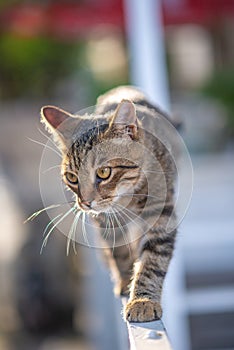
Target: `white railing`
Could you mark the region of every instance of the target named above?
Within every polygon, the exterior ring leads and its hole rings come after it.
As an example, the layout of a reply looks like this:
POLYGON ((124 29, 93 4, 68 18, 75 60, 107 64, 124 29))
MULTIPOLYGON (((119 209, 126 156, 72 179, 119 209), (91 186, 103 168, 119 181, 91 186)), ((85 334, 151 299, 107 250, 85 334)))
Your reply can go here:
POLYGON ((167 337, 167 335, 164 327, 162 321, 158 321, 143 323, 127 323, 130 343, 130 350, 172 350, 171 346, 167 337))
POLYGON ((161 320, 151 322, 139 323, 131 323, 123 321, 122 312, 123 306, 126 305, 127 298, 121 299, 114 297, 113 288, 109 274, 110 274, 105 265, 101 263, 100 255, 101 251, 84 248, 84 263, 87 263, 92 273, 86 280, 86 287, 84 303, 86 312, 91 320, 87 323, 94 325, 88 327, 87 333, 92 339, 96 339, 95 343, 97 349, 113 350, 173 350, 169 342, 165 328, 161 320), (94 318, 103 325, 101 330, 92 319, 94 318))
MULTIPOLYGON (((158 320, 156 321, 141 323, 131 323, 127 322, 127 326, 129 338, 130 346, 130 350, 173 350, 168 339, 166 331, 162 321, 158 320)), ((121 299, 124 306, 126 303, 126 299, 125 298, 121 299)))

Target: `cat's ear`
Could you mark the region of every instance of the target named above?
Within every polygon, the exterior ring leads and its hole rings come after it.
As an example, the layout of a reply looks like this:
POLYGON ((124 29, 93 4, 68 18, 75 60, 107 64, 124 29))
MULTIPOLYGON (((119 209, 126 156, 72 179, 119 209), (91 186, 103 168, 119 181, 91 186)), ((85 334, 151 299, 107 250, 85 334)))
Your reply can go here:
POLYGON ((53 106, 43 106, 41 110, 42 121, 46 123, 47 127, 49 128, 51 132, 53 132, 66 120, 71 117, 72 117, 72 115, 65 111, 57 107, 53 106))
POLYGON ((78 118, 75 117, 71 114, 57 107, 53 106, 44 106, 41 110, 41 120, 46 126, 49 132, 53 134, 58 141, 63 145, 67 146, 71 139, 71 137, 78 124, 78 118))
POLYGON ((121 101, 116 110, 112 121, 116 126, 122 128, 123 131, 131 137, 134 138, 137 136, 138 127, 138 123, 137 119, 136 110, 134 104, 129 100, 125 100, 125 99, 121 101))

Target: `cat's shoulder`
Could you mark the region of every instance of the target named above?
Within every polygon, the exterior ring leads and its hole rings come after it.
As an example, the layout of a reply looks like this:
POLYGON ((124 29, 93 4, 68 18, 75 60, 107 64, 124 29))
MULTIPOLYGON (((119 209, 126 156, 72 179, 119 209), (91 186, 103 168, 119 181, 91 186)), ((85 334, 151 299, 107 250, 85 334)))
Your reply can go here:
POLYGON ((115 110, 120 102, 123 100, 129 100, 133 102, 139 115, 141 120, 143 115, 150 117, 148 118, 161 117, 166 119, 179 130, 181 123, 176 121, 171 118, 169 114, 162 110, 158 105, 153 102, 151 102, 149 98, 137 87, 129 85, 124 85, 126 86, 121 86, 114 88, 99 96, 97 100, 97 111, 100 113, 105 113, 111 110, 115 110))
POLYGON ((120 86, 112 89, 108 91, 102 95, 98 97, 97 102, 98 105, 109 104, 118 104, 124 99, 128 99, 134 102, 141 99, 146 99, 146 97, 143 92, 138 89, 137 87, 129 85, 123 85, 125 86, 120 86))

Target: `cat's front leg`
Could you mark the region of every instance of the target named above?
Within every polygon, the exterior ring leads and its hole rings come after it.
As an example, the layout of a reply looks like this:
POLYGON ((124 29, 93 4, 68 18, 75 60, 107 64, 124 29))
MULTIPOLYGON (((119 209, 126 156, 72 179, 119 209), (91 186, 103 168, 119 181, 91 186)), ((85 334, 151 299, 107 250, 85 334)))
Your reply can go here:
POLYGON ((107 264, 111 272, 112 278, 114 285, 114 292, 116 296, 124 295, 125 296, 129 296, 129 291, 130 283, 132 275, 134 259, 128 246, 121 246, 114 249, 107 248, 103 250, 104 254, 105 261, 107 264))
POLYGON ((130 283, 132 275, 133 268, 134 258, 131 251, 129 247, 125 245, 126 246, 115 247, 114 251, 113 252, 113 257, 115 261, 116 266, 119 272, 119 279, 115 281, 115 284, 114 291, 117 296, 122 295, 128 296, 129 295, 129 291, 130 283))
POLYGON ((160 227, 151 230, 148 234, 148 239, 142 244, 140 257, 137 263, 135 264, 134 275, 131 288, 130 297, 124 311, 124 315, 126 320, 134 322, 146 322, 161 318, 162 314, 161 301, 161 296, 163 283, 173 251, 175 237, 176 231, 169 233, 164 232, 160 227))

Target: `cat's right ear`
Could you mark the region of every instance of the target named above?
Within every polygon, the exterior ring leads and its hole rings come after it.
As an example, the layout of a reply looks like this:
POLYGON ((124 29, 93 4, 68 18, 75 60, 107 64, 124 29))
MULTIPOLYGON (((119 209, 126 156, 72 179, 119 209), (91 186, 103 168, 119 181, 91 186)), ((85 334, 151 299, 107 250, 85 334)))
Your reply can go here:
POLYGON ((48 127, 50 132, 52 133, 65 121, 69 118, 72 117, 69 113, 57 107, 53 106, 44 106, 43 108, 42 106, 41 112, 42 122, 45 122, 46 126, 48 127))
POLYGON ((54 135, 56 139, 60 142, 60 144, 67 146, 71 139, 73 133, 78 123, 78 118, 75 117, 71 114, 57 107, 53 106, 44 106, 41 110, 41 120, 46 126, 46 127, 50 133, 54 135))

